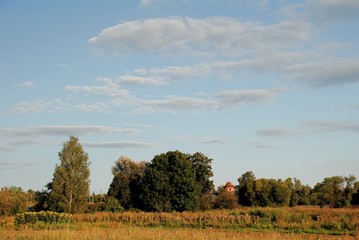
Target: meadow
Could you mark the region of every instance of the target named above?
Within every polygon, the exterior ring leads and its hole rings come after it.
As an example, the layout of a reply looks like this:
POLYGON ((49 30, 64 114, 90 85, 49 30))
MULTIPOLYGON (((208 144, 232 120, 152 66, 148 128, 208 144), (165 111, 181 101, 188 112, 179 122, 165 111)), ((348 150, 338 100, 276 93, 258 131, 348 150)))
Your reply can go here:
POLYGON ((26 223, 22 214, 20 223, 13 217, 0 217, 0 239, 92 239, 317 239, 359 239, 359 209, 351 208, 339 209, 312 207, 282 207, 280 208, 240 208, 233 210, 218 210, 199 212, 148 213, 132 211, 133 212, 113 213, 108 212, 88 214, 76 214, 71 216, 71 221, 62 220, 58 222, 56 216, 51 215, 51 221, 47 222, 43 220, 36 221, 32 220, 26 223))

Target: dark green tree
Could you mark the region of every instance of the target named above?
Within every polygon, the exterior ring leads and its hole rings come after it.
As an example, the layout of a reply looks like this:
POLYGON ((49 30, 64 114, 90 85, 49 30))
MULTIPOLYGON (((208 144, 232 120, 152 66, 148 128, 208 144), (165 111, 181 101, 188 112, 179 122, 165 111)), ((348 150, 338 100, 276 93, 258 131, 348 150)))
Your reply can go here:
POLYGON ((310 205, 310 198, 311 188, 307 185, 302 185, 301 181, 298 179, 287 178, 285 181, 286 186, 287 185, 291 192, 289 206, 306 205, 310 205))
POLYGON ((256 200, 255 187, 255 183, 256 179, 254 173, 251 171, 247 171, 249 172, 244 173, 238 180, 239 183, 237 191, 239 204, 243 205, 244 206, 250 206, 255 205, 256 200))
POLYGON ((345 186, 345 178, 344 178, 340 176, 334 176, 332 177, 328 177, 324 179, 321 183, 316 184, 313 190, 313 194, 315 194, 317 199, 317 203, 321 206, 338 207, 342 207, 347 206, 348 202, 346 198, 344 190, 345 186))
POLYGON ((178 151, 171 151, 158 155, 157 154, 148 166, 143 177, 141 198, 143 205, 143 209, 149 211, 180 211, 195 210, 197 205, 197 198, 198 188, 195 179, 192 163, 188 158, 187 155, 178 151))
POLYGON ((271 201, 269 205, 280 206, 289 206, 291 195, 291 191, 290 189, 284 181, 278 180, 277 181, 272 179, 271 181, 270 179, 271 186, 271 190, 270 199, 271 201))
POLYGON ((111 183, 108 191, 108 195, 116 198, 123 207, 127 209, 134 208, 140 208, 141 206, 139 198, 141 187, 142 178, 146 167, 146 162, 136 162, 128 157, 122 155, 115 163, 115 165, 112 169, 113 179, 111 183))
POLYGON ((234 209, 238 207, 238 200, 236 194, 233 192, 229 192, 225 191, 223 186, 219 186, 216 192, 215 193, 213 207, 216 209, 234 209))
POLYGON ((354 188, 351 200, 351 205, 355 206, 359 206, 359 181, 356 181, 353 186, 353 190, 354 188))
POLYGON ((60 164, 56 165, 51 185, 53 190, 49 193, 52 205, 50 209, 62 212, 75 213, 84 212, 87 207, 87 203, 90 195, 89 191, 90 183, 90 174, 88 156, 84 151, 77 137, 71 136, 69 140, 63 144, 63 149, 59 154, 60 164))
POLYGON ((352 175, 347 176, 349 177, 344 177, 345 184, 344 191, 344 206, 349 206, 351 203, 353 195, 356 191, 355 186, 356 177, 352 175))
POLYGON ((213 173, 211 164, 213 160, 209 158, 202 153, 196 152, 196 153, 187 155, 192 163, 193 169, 195 176, 195 180, 197 184, 198 189, 198 193, 197 200, 199 210, 207 210, 211 208, 213 202, 214 184, 212 179, 213 173))

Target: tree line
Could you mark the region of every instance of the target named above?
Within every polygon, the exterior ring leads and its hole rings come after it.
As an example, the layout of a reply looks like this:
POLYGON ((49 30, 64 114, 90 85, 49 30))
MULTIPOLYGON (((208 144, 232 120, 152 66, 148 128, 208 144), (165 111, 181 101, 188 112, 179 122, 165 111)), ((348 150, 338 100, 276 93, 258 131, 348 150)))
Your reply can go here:
POLYGON ((90 183, 89 156, 84 150, 77 137, 71 136, 69 141, 65 142, 59 154, 60 163, 55 166, 52 181, 46 185, 46 189, 41 191, 24 193, 20 187, 2 188, 0 192, 0 215, 12 215, 26 210, 29 201, 35 203, 31 209, 35 211, 48 210, 60 212, 74 213, 104 211, 114 211, 133 210, 165 212, 205 210, 217 208, 235 208, 239 206, 282 206, 317 205, 331 207, 347 207, 353 205, 359 205, 359 183, 354 176, 343 177, 335 176, 326 178, 312 188, 308 185, 304 185, 297 179, 288 178, 284 180, 277 179, 256 178, 253 172, 249 171, 240 176, 234 192, 227 192, 222 185, 216 189, 213 182, 212 159, 199 152, 192 154, 186 154, 179 151, 170 151, 157 155, 149 162, 137 162, 126 156, 121 156, 115 163, 111 170, 113 178, 108 190, 107 194, 90 194, 90 183))

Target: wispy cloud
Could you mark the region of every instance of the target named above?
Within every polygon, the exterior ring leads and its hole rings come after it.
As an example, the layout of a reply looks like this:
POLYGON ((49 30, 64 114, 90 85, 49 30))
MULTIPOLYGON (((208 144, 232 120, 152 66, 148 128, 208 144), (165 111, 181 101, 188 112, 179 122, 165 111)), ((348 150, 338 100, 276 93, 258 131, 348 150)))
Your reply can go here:
POLYGON ((299 131, 295 129, 285 128, 267 128, 265 129, 261 129, 257 130, 257 134, 261 136, 268 137, 279 137, 281 138, 286 137, 290 137, 297 136, 299 133, 299 131))
POLYGON ((34 85, 34 83, 30 81, 26 81, 26 82, 19 83, 15 85, 16 87, 27 88, 32 88, 34 85))
POLYGON ((66 99, 61 99, 57 98, 59 99, 42 100, 38 100, 31 102, 21 102, 14 104, 14 105, 10 110, 10 112, 15 114, 24 113, 29 113, 34 112, 32 113, 51 112, 66 112, 71 108, 69 104, 64 100, 66 99))
POLYGON ((229 55, 238 54, 248 49, 259 48, 263 47, 268 48, 275 48, 287 46, 307 40, 310 33, 310 26, 304 22, 283 21, 278 23, 267 25, 247 22, 245 23, 241 22, 236 19, 227 17, 214 17, 202 19, 197 19, 189 17, 173 17, 169 18, 157 18, 140 20, 125 22, 105 29, 97 36, 90 38, 88 41, 92 47, 113 53, 120 54, 124 54, 130 52, 142 52, 154 54, 161 54, 206 53, 212 54, 218 51, 222 54, 229 55))
POLYGON ((123 75, 119 77, 120 82, 124 84, 139 85, 147 85, 160 86, 165 84, 165 83, 162 79, 158 79, 146 77, 130 75, 123 75))
POLYGON ((136 134, 140 133, 140 130, 133 128, 119 128, 110 126, 96 125, 44 125, 40 126, 33 126, 25 128, 0 128, 0 134, 10 136, 27 136, 50 135, 57 135, 61 136, 66 135, 79 135, 102 134, 136 134))
POLYGON ((34 162, 22 162, 8 161, 4 161, 0 160, 0 171, 5 170, 12 170, 21 169, 29 167, 32 167, 38 165, 38 163, 34 162))
POLYGON ((257 130, 257 135, 265 137, 281 137, 279 138, 299 136, 309 134, 327 133, 334 132, 338 132, 355 133, 359 132, 359 124, 357 123, 340 121, 320 120, 315 120, 311 121, 307 121, 302 123, 295 127, 289 128, 269 128, 261 129, 257 130))
POLYGON ((221 107, 239 106, 247 104, 260 103, 270 102, 273 98, 281 92, 285 90, 283 89, 257 89, 253 90, 229 90, 220 92, 217 96, 221 103, 221 107))
POLYGON ((187 135, 177 136, 176 139, 184 141, 197 142, 203 143, 206 144, 227 144, 229 141, 223 138, 213 137, 207 137, 195 135, 189 134, 191 135, 187 135))
POLYGON ((77 86, 73 85, 65 87, 67 91, 81 93, 86 97, 76 94, 75 98, 67 97, 69 98, 50 100, 38 100, 34 102, 24 102, 16 103, 9 111, 13 113, 28 113, 32 112, 36 113, 49 112, 63 112, 80 111, 89 112, 110 113, 116 108, 128 113, 145 113, 162 111, 171 112, 198 110, 208 111, 209 110, 216 110, 235 107, 239 107, 250 104, 270 102, 276 96, 286 89, 282 88, 272 89, 250 89, 224 90, 213 94, 209 93, 195 94, 191 96, 170 95, 154 98, 150 96, 143 96, 139 97, 127 90, 121 89, 119 84, 110 80, 105 82, 101 81, 98 85, 82 86, 77 86))
POLYGON ((251 148, 262 149, 273 148, 274 146, 275 145, 261 143, 257 142, 249 142, 249 144, 248 142, 249 146, 253 147, 251 148))
POLYGON ((315 121, 307 121, 303 123, 302 123, 301 127, 313 130, 313 131, 322 132, 359 132, 359 123, 355 122, 356 123, 350 122, 333 121, 323 120, 317 120, 315 121))
POLYGON ((78 92, 83 93, 86 95, 97 94, 104 95, 112 97, 127 97, 129 96, 129 92, 121 87, 119 84, 112 82, 114 81, 110 78, 104 77, 100 77, 95 80, 100 83, 96 85, 84 86, 69 85, 65 87, 65 90, 73 92, 78 92))
POLYGON ((109 142, 83 142, 83 145, 87 147, 94 148, 116 148, 120 149, 139 148, 153 148, 158 146, 160 144, 156 143, 151 143, 136 141, 113 141, 109 142))
POLYGON ((330 23, 339 22, 352 19, 358 19, 359 5, 358 1, 354 0, 314 0, 312 1, 305 1, 302 3, 287 5, 281 7, 280 12, 281 13, 288 17, 297 18, 302 18, 318 23, 330 23))
POLYGON ((10 152, 15 150, 15 148, 8 146, 4 146, 0 145, 0 152, 10 152))

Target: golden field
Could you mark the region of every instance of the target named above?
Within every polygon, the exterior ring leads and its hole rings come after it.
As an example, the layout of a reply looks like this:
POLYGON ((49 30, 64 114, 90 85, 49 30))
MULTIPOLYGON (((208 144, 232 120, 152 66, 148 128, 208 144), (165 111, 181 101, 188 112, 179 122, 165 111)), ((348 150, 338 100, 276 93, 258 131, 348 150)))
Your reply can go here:
POLYGON ((15 226, 13 217, 6 217, 0 218, 0 239, 32 239, 36 240, 45 239, 104 239, 233 239, 316 239, 359 239, 359 209, 329 209, 314 207, 296 207, 294 208, 241 208, 233 210, 221 210, 200 212, 166 213, 154 213, 134 212, 112 213, 76 214, 72 216, 71 223, 53 224, 38 223, 15 226))

